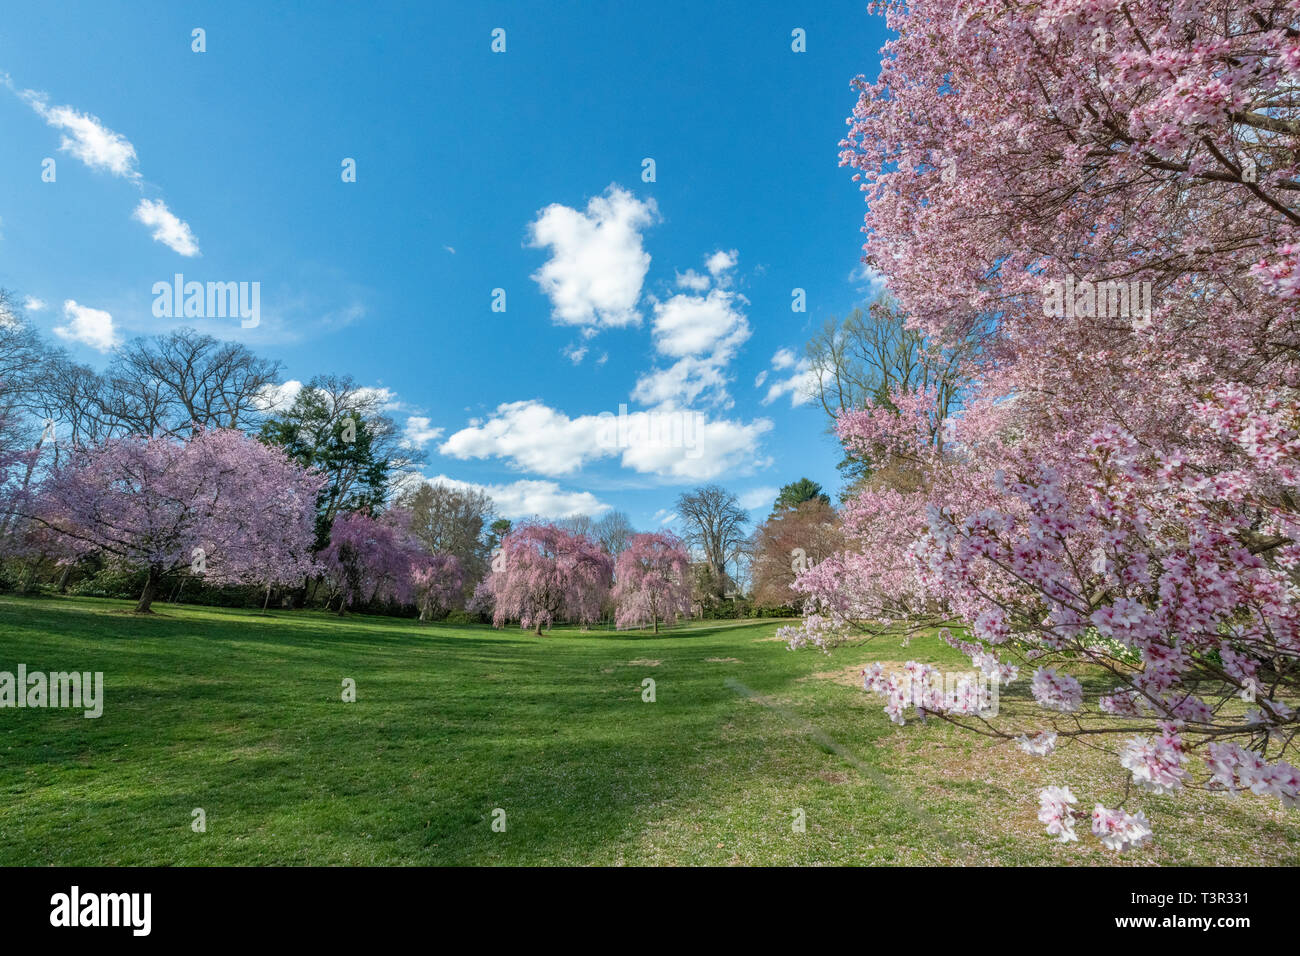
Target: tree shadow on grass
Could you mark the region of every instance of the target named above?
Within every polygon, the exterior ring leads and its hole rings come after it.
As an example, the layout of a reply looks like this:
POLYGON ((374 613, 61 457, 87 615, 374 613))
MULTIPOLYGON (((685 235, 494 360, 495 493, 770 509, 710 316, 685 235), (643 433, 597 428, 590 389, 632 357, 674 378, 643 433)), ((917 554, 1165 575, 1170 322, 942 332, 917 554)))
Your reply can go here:
MULTIPOLYGON (((29 862, 79 862, 78 847, 96 862, 195 862, 191 839, 207 839, 206 863, 471 863, 610 862, 628 842, 634 854, 644 834, 666 826, 684 862, 718 856, 712 835, 691 822, 691 814, 733 805, 754 808, 749 793, 794 792, 841 760, 724 686, 725 673, 682 660, 653 671, 659 686, 657 703, 644 702, 637 672, 604 673, 595 665, 602 636, 560 631, 556 641, 391 628, 344 618, 338 635, 317 632, 318 620, 292 626, 212 613, 175 621, 125 654, 105 616, 53 612, 22 638, 35 649, 42 637, 64 651, 82 641, 98 641, 96 658, 111 663, 104 719, 8 726, 4 792, 44 791, 6 827, 29 862), (193 806, 207 807, 211 828, 202 838, 184 829, 193 806), (71 826, 88 836, 44 846, 39 835, 71 826), (358 703, 341 702, 338 679, 349 674, 358 680, 358 703), (507 812, 507 832, 493 832, 490 817, 497 807, 507 812)), ((803 670, 773 655, 748 682, 765 694, 789 695, 803 670)), ((683 631, 693 649, 712 636, 720 654, 735 648, 718 640, 761 624, 721 623, 683 631)), ((908 839, 909 815, 900 811, 878 824, 877 842, 908 839)), ((831 732, 860 750, 860 733, 847 730, 849 715, 837 714, 831 732)), ((788 839, 788 819, 744 823, 788 839)), ((657 653, 670 651, 678 637, 668 634, 657 653)), ((654 636, 626 635, 636 645, 654 636)))

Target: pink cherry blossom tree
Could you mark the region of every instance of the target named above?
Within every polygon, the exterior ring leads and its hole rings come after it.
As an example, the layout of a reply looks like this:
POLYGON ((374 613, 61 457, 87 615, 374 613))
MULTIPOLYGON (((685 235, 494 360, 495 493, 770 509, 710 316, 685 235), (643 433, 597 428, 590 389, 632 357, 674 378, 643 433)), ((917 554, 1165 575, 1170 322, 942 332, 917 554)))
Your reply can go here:
MULTIPOLYGON (((500 552, 493 562, 494 569, 485 580, 484 590, 490 592, 494 626, 501 627, 509 620, 519 620, 522 628, 532 628, 539 637, 543 629, 562 619, 588 624, 599 620, 603 603, 609 594, 614 560, 586 535, 571 533, 552 524, 539 524, 517 526, 502 542, 500 552)), ((488 599, 476 596, 476 603, 482 606, 488 599)))
POLYGON ((616 603, 616 627, 622 629, 652 625, 657 634, 660 621, 673 621, 680 616, 689 615, 691 604, 691 585, 689 573, 689 557, 682 542, 671 533, 645 533, 632 536, 626 549, 619 554, 615 565, 613 598, 616 603))
POLYGON ((465 572, 460 561, 455 555, 437 553, 418 557, 413 561, 411 574, 421 621, 431 620, 436 614, 452 609, 461 599, 465 583, 465 572))
MULTIPOLYGON (((859 79, 860 98, 842 146, 867 198, 865 261, 878 269, 914 326, 936 342, 978 338, 967 372, 975 385, 962 413, 943 423, 945 442, 922 441, 935 422, 928 395, 904 393, 841 417, 838 432, 848 448, 879 462, 902 459, 923 476, 914 494, 867 488, 845 507, 845 529, 855 546, 799 577, 807 617, 790 642, 829 647, 854 635, 907 625, 947 625, 947 639, 993 680, 1011 681, 1025 670, 1042 717, 1019 727, 982 719, 950 695, 906 692, 883 677, 866 676, 898 720, 909 705, 1044 756, 1060 742, 1083 741, 1110 750, 1136 790, 1164 793, 1194 786, 1275 796, 1291 806, 1300 798, 1300 772, 1287 760, 1300 732, 1300 591, 1300 320, 1300 38, 1293 9, 1255 0, 1206 5, 1065 0, 1034 6, 996 0, 893 0, 876 4, 893 31, 876 82, 859 79), (1107 681, 1103 693, 1089 692, 1071 670, 1107 681)), ((1150 824, 1126 799, 1094 805, 1091 831, 1109 848, 1124 850, 1150 839, 1150 824)), ((1058 840, 1074 840, 1077 798, 1067 785, 1040 794, 1040 818, 1058 840)))
POLYGON ((316 557, 317 565, 339 601, 338 614, 343 615, 348 607, 378 599, 407 604, 414 600, 416 582, 412 567, 429 559, 404 530, 408 525, 401 511, 390 511, 378 517, 362 512, 349 513, 336 518, 332 526, 329 544, 316 557))
POLYGON ((50 474, 37 493, 22 505, 24 516, 39 526, 58 533, 71 554, 97 551, 131 569, 143 569, 148 576, 135 611, 147 614, 162 582, 169 576, 186 568, 215 583, 279 583, 299 579, 309 566, 316 498, 322 479, 299 468, 281 452, 229 429, 197 430, 189 440, 135 437, 112 439, 99 446, 72 449, 66 462, 50 474))

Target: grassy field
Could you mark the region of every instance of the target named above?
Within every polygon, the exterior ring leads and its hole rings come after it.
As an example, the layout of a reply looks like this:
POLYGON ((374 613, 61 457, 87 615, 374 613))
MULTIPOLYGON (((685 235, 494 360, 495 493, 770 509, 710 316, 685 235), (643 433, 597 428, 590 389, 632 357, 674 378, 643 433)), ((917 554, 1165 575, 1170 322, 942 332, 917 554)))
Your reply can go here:
POLYGON ((1079 846, 1052 843, 1036 819, 1038 785, 1069 783, 1086 807, 1123 791, 1123 772, 1109 757, 1066 750, 1038 762, 943 725, 895 727, 857 683, 863 661, 916 659, 960 666, 965 662, 935 639, 870 644, 826 655, 786 650, 772 622, 699 622, 660 635, 560 629, 540 639, 516 630, 440 626, 383 618, 207 609, 157 604, 154 617, 133 616, 126 601, 0 598, 0 669, 104 671, 105 711, 97 721, 68 710, 0 709, 0 865, 214 864, 1184 864, 1300 864, 1300 811, 1282 811, 1275 800, 1202 794, 1140 799, 1157 832, 1154 845, 1119 858, 1082 833, 1079 846), (356 680, 357 702, 341 701, 343 679, 356 680), (192 832, 193 809, 204 808, 208 830, 192 832), (642 701, 645 678, 655 680, 655 702, 642 701), (495 809, 505 810, 505 832, 491 828, 495 809), (806 832, 793 829, 796 809, 804 812, 806 832))

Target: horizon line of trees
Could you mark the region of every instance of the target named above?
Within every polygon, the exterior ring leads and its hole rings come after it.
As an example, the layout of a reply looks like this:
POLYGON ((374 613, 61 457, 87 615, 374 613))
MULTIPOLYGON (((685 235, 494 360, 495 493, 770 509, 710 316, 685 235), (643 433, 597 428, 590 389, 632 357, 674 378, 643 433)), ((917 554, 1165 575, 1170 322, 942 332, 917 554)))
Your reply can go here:
MULTIPOLYGON (((281 363, 258 356, 246 347, 185 328, 130 341, 115 352, 103 372, 73 361, 63 349, 45 342, 20 314, 12 294, 0 289, 0 587, 137 597, 137 611, 148 612, 155 601, 326 608, 342 613, 351 608, 436 619, 456 613, 481 619, 614 621, 620 628, 638 620, 654 628, 679 616, 733 616, 750 612, 746 583, 762 608, 795 613, 796 594, 761 573, 751 581, 758 532, 747 534, 748 515, 726 489, 712 484, 681 494, 676 503, 685 534, 638 533, 624 512, 511 523, 484 492, 428 482, 414 470, 424 455, 403 442, 380 391, 359 386, 349 375, 317 375, 290 397, 284 394, 281 363), (492 556, 523 554, 522 543, 546 538, 596 561, 599 600, 547 599, 541 611, 527 610, 499 576, 492 556)), ((774 516, 826 495, 805 478, 783 488, 774 516)))

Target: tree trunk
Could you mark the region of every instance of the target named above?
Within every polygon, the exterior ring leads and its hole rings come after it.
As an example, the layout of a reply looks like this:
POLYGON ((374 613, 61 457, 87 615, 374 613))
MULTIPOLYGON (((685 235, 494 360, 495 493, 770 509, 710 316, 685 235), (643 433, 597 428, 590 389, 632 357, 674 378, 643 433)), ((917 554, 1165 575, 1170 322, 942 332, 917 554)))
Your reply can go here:
POLYGON ((161 565, 153 564, 149 567, 148 576, 142 594, 135 609, 135 613, 151 613, 151 605, 156 596, 162 573, 161 565))
POLYGON ((267 611, 271 594, 271 585, 268 583, 266 591, 266 597, 264 601, 263 611, 264 613, 267 611))
POLYGON ((73 564, 69 563, 64 566, 59 579, 57 587, 59 593, 63 594, 67 592, 68 584, 73 568, 73 564))
POLYGON ((653 633, 657 635, 659 632, 659 623, 656 615, 653 619, 653 633))
POLYGON ((534 634, 539 637, 543 636, 542 635, 542 624, 540 618, 539 618, 536 624, 534 634))

